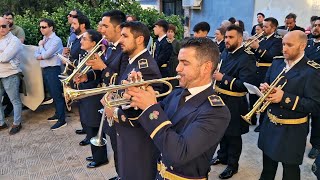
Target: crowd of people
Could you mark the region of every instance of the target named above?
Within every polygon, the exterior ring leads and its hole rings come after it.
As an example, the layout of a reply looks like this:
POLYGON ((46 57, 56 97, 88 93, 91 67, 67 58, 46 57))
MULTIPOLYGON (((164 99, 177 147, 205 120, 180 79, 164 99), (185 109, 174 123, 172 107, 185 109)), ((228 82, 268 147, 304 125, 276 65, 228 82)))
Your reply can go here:
MULTIPOLYGON (((175 38, 176 26, 161 19, 154 23, 153 30, 156 39, 152 39, 149 28, 133 15, 126 15, 117 9, 103 13, 96 29, 91 27, 89 18, 79 10, 73 9, 67 16, 71 28, 66 48, 55 32, 56 26, 52 19, 44 18, 39 20, 39 28, 43 38, 39 42, 33 57, 38 60, 42 71, 44 86, 54 103, 55 113, 47 120, 55 123, 50 130, 56 130, 67 126, 65 97, 67 89, 82 92, 114 85, 129 84, 146 81, 142 86, 128 86, 115 92, 97 93, 78 99, 77 103, 82 129, 75 130, 75 134, 86 134, 86 138, 79 142, 80 146, 91 145, 92 156, 86 157, 88 168, 95 168, 109 163, 106 145, 103 140, 108 134, 112 146, 117 176, 110 179, 136 180, 163 179, 208 179, 208 174, 214 165, 221 164, 227 165, 225 170, 219 175, 219 179, 228 179, 238 172, 242 146, 242 135, 248 133, 250 124, 258 125, 254 131, 259 133, 258 147, 263 153, 263 167, 260 180, 274 180, 279 161, 283 166, 283 180, 297 180, 301 178, 299 165, 302 164, 309 128, 309 119, 311 119, 311 139, 312 148, 308 157, 316 160, 312 170, 320 179, 320 173, 317 169, 320 163, 320 126, 318 113, 320 109, 320 86, 316 83, 319 78, 320 17, 315 16, 311 17, 311 26, 305 29, 296 25, 296 15, 292 13, 285 16, 285 26, 279 26, 278 20, 273 17, 267 17, 262 13, 257 14, 257 24, 252 27, 251 36, 245 29, 244 22, 233 17, 223 21, 215 31, 213 40, 207 37, 211 27, 208 22, 199 22, 193 27, 194 37, 179 41, 175 38), (248 93, 246 83, 259 87, 263 96, 248 93), (173 91, 165 84, 158 83, 167 77, 173 77, 173 91), (102 127, 102 141, 97 144, 92 141, 102 127), (119 98, 124 98, 126 103, 110 105, 119 98), (158 97, 158 94, 169 92, 166 97, 158 97), (58 54, 62 54, 67 61, 59 58, 58 54), (148 83, 148 80, 157 80, 157 83, 148 83), (252 117, 247 114, 254 110, 252 117), (219 149, 215 155, 218 145, 219 149)), ((22 74, 19 65, 19 57, 25 35, 21 27, 14 24, 14 14, 6 11, 0 19, 0 98, 4 97, 0 106, 0 130, 9 128, 4 119, 13 111, 13 123, 9 132, 12 136, 20 131, 22 119, 21 115, 22 107, 19 91, 22 74)))

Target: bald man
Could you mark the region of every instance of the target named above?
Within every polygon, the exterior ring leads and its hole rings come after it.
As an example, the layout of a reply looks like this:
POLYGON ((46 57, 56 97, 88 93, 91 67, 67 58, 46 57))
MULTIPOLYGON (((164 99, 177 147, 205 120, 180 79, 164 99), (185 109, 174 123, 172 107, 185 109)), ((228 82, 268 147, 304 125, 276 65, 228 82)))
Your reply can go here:
POLYGON ((263 168, 260 180, 274 180, 277 169, 278 162, 281 162, 283 166, 283 180, 300 180, 300 170, 299 166, 302 162, 306 144, 306 140, 309 130, 308 114, 320 111, 320 83, 314 83, 320 81, 319 65, 305 57, 304 52, 307 42, 307 37, 301 30, 292 31, 285 35, 282 42, 284 58, 277 59, 273 62, 266 75, 265 83, 259 85, 262 92, 266 92, 269 86, 282 71, 284 78, 280 81, 281 85, 285 81, 287 82, 283 88, 275 88, 273 92, 267 97, 267 101, 272 101, 266 110, 266 114, 261 129, 258 142, 258 146, 263 152, 263 168))

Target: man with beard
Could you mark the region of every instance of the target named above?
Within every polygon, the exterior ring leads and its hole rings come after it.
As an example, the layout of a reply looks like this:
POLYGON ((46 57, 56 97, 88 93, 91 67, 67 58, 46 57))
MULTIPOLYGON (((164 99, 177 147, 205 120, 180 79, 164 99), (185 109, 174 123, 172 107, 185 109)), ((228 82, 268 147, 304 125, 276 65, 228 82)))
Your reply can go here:
MULTIPOLYGON (((259 40, 254 41, 250 46, 254 52, 256 58, 257 64, 256 62, 257 70, 256 83, 253 85, 259 86, 259 84, 264 82, 265 76, 268 69, 270 67, 274 57, 283 55, 282 54, 282 37, 276 34, 276 30, 278 25, 278 21, 274 18, 272 17, 271 17, 264 19, 263 24, 264 38, 262 38, 259 43, 259 40)), ((264 116, 264 112, 260 114, 259 122, 259 126, 256 127, 254 131, 259 133, 262 122, 264 116)), ((253 94, 254 95, 250 95, 250 103, 251 109, 250 107, 251 110, 254 103, 255 103, 258 98, 258 96, 253 94)), ((257 119, 255 115, 254 115, 252 120, 253 122, 257 121, 257 119)))
POLYGON ((272 103, 266 109, 267 114, 263 122, 259 136, 258 143, 258 147, 263 151, 263 168, 260 179, 274 179, 277 172, 278 162, 281 162, 283 166, 283 180, 300 180, 300 169, 299 167, 302 163, 305 150, 307 137, 309 129, 308 117, 310 113, 319 113, 320 109, 320 84, 315 82, 320 82, 320 76, 319 67, 320 65, 308 59, 305 55, 304 50, 307 44, 307 37, 304 32, 298 30, 287 33, 282 40, 284 58, 273 61, 272 65, 268 70, 266 76, 265 83, 260 85, 260 89, 264 93, 270 89, 270 85, 283 70, 283 78, 278 85, 286 83, 282 89, 276 86, 265 100, 272 103))
MULTIPOLYGON (((117 135, 119 175, 121 179, 130 180, 145 180, 154 179, 156 174, 156 160, 158 156, 157 150, 150 137, 141 126, 137 120, 142 110, 136 110, 133 107, 121 106, 117 108, 112 108, 106 107, 105 110, 108 118, 114 118, 117 135)), ((140 22, 136 21, 126 22, 121 24, 121 34, 120 43, 122 48, 122 52, 127 54, 130 57, 127 59, 128 63, 124 71, 120 74, 116 84, 121 84, 122 80, 127 80, 131 70, 140 71, 144 80, 148 80, 161 78, 161 75, 158 66, 156 62, 149 53, 146 47, 149 41, 150 33, 147 26, 140 22)), ((161 85, 158 84, 153 86, 158 92, 161 88, 161 85)))
POLYGON ((3 16, 7 21, 9 24, 10 29, 11 33, 20 39, 21 42, 23 43, 25 39, 25 34, 24 30, 20 27, 14 24, 14 14, 12 12, 8 11, 3 14, 3 16))
POLYGON ((245 115, 248 111, 248 105, 246 97, 246 92, 247 90, 243 83, 245 82, 253 84, 256 70, 255 61, 255 57, 246 53, 242 45, 243 37, 243 32, 241 27, 234 25, 230 25, 227 29, 225 37, 225 43, 226 47, 221 56, 221 65, 220 72, 216 71, 213 75, 213 77, 217 82, 216 90, 231 112, 231 120, 227 129, 220 143, 220 149, 217 157, 213 158, 212 165, 223 164, 229 165, 219 176, 219 178, 224 179, 231 178, 234 174, 238 172, 239 165, 238 163, 242 149, 242 140, 241 135, 247 133, 249 130, 249 124, 241 118, 241 115, 245 115))
POLYGON ((73 19, 74 18, 75 18, 79 15, 83 15, 82 12, 76 9, 73 9, 67 16, 68 20, 68 24, 69 23, 71 27, 70 28, 70 35, 68 39, 68 44, 73 43, 75 40, 77 36, 74 31, 74 30, 71 25, 72 25, 73 19))
POLYGON ((158 170, 157 179, 161 180, 170 179, 191 179, 204 180, 208 179, 208 173, 210 170, 210 157, 212 157, 230 121, 230 113, 220 97, 215 94, 212 84, 212 75, 217 66, 220 53, 217 46, 213 41, 207 38, 191 38, 185 40, 179 53, 179 63, 176 69, 181 78, 179 80, 180 87, 171 93, 162 101, 157 103, 154 90, 149 85, 146 90, 135 87, 129 89, 125 97, 132 100, 131 106, 137 106, 144 111, 139 118, 140 123, 151 138, 162 154, 158 160, 158 170))
MULTIPOLYGON (((320 18, 318 17, 314 23, 312 29, 311 28, 312 38, 308 40, 307 46, 305 50, 305 54, 307 58, 316 62, 316 63, 320 63, 320 18)), ((319 113, 315 113, 311 115, 312 122, 311 123, 311 133, 310 142, 312 146, 312 148, 309 153, 307 157, 314 159, 319 155, 320 151, 320 117, 319 113)))

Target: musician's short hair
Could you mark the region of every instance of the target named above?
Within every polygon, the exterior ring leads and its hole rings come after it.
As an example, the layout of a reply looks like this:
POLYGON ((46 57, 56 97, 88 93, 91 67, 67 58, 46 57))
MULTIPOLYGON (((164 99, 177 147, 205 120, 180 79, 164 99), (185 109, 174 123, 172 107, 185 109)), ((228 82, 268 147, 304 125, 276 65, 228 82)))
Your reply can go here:
POLYGON ((154 22, 154 26, 157 25, 163 28, 163 29, 166 34, 167 30, 168 32, 169 24, 166 20, 161 19, 159 20, 155 23, 154 22))
POLYGON ((234 30, 237 31, 238 35, 240 35, 242 38, 243 34, 243 29, 239 26, 235 25, 231 25, 227 27, 226 31, 230 31, 234 30))
POLYGON ((122 11, 118 10, 113 10, 103 13, 102 17, 110 17, 110 21, 112 25, 113 23, 114 28, 115 27, 126 21, 126 16, 122 11))
POLYGON ((55 31, 55 24, 53 20, 46 18, 42 18, 39 22, 39 23, 44 22, 48 24, 48 27, 53 27, 53 31, 55 31))
POLYGON ((90 25, 90 21, 87 16, 86 16, 82 14, 79 15, 77 15, 77 16, 73 18, 78 19, 79 25, 84 24, 85 24, 85 29, 90 29, 91 28, 90 25))
POLYGON ((224 36, 225 36, 226 30, 225 28, 221 27, 216 30, 220 31, 220 33, 224 36))
POLYGON ((265 19, 264 20, 264 21, 269 22, 270 22, 272 26, 277 28, 278 27, 278 23, 277 19, 276 19, 273 17, 269 17, 265 19))
POLYGON ((219 63, 219 58, 220 54, 219 49, 216 43, 214 43, 211 39, 203 37, 191 37, 182 41, 181 45, 181 49, 186 48, 194 48, 196 53, 196 57, 198 61, 202 64, 208 61, 212 62, 213 66, 212 73, 211 71, 212 75, 214 71, 217 67, 218 61, 219 63))
POLYGON ((144 48, 145 46, 146 48, 150 38, 150 32, 147 26, 141 22, 139 21, 131 21, 129 22, 124 22, 119 26, 122 28, 127 27, 125 28, 130 28, 130 32, 133 34, 134 38, 136 38, 140 36, 143 36, 144 38, 144 48))
POLYGON ((175 25, 171 24, 169 24, 168 28, 168 32, 170 30, 172 30, 175 34, 177 29, 175 25))
POLYGON ((286 19, 291 19, 292 17, 295 21, 297 17, 297 15, 293 13, 289 13, 286 17, 286 19))
POLYGON ((261 12, 257 13, 257 16, 260 15, 264 18, 265 18, 265 15, 262 13, 261 12))
POLYGON ((203 31, 209 32, 210 30, 210 25, 206 22, 202 21, 204 22, 200 22, 195 25, 193 29, 194 32, 199 32, 200 30, 203 31))
POLYGON ((76 16, 73 17, 75 17, 81 15, 83 15, 82 11, 81 11, 78 9, 73 9, 71 10, 76 12, 76 16))

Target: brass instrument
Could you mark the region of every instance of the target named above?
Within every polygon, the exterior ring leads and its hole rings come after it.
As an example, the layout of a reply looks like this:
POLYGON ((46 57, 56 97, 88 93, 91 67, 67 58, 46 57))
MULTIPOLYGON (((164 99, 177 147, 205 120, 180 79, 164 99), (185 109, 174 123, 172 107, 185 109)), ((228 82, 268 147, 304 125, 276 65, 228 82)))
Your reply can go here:
POLYGON ((105 118, 106 114, 105 116, 105 111, 103 107, 102 112, 101 120, 97 136, 93 137, 90 139, 90 143, 95 146, 105 146, 107 144, 107 140, 106 139, 102 137, 102 131, 103 125, 105 118))
MULTIPOLYGON (((85 74, 90 70, 91 66, 87 66, 80 72, 80 76, 84 74, 85 74)), ((99 57, 103 55, 105 52, 105 50, 101 51, 99 51, 98 54, 99 57)))
MULTIPOLYGON (((217 72, 221 72, 220 71, 222 65, 223 59, 221 59, 221 60, 218 64, 216 70, 217 72)), ((214 89, 216 85, 216 81, 217 81, 215 78, 213 85, 213 87, 214 89)))
POLYGON ((75 69, 76 67, 69 59, 65 57, 61 54, 60 55, 59 53, 55 55, 59 57, 58 58, 64 62, 65 62, 65 68, 64 70, 59 77, 66 77, 67 75, 67 71, 70 70, 69 65, 75 69))
POLYGON ((82 70, 86 63, 102 45, 101 43, 104 38, 104 35, 103 37, 94 47, 81 61, 73 71, 72 74, 71 74, 66 78, 60 81, 64 84, 68 85, 70 82, 75 76, 77 74, 82 70))
POLYGON ((251 52, 251 48, 250 45, 257 40, 259 40, 260 43, 260 40, 258 39, 264 35, 264 31, 260 32, 262 33, 257 34, 257 33, 250 38, 244 45, 245 49, 244 51, 248 53, 249 54, 254 54, 251 52))
POLYGON ((266 101, 266 98, 275 90, 273 89, 277 87, 281 89, 285 86, 286 82, 287 84, 287 79, 283 84, 279 84, 282 79, 286 77, 282 75, 284 73, 286 69, 284 68, 270 85, 270 87, 267 92, 264 93, 263 96, 260 97, 253 106, 252 110, 249 112, 244 116, 241 115, 241 116, 247 123, 252 124, 251 122, 251 118, 254 114, 258 114, 264 112, 266 108, 270 105, 271 101, 266 101))
MULTIPOLYGON (((73 102, 73 101, 100 94, 109 94, 119 90, 124 90, 130 87, 148 86, 148 85, 156 83, 161 83, 166 84, 169 88, 170 89, 166 92, 161 94, 157 94, 156 98, 165 96, 169 94, 173 89, 172 84, 167 81, 178 79, 181 77, 179 75, 174 77, 169 77, 163 78, 144 81, 143 80, 141 81, 127 84, 117 85, 111 85, 107 87, 93 88, 94 89, 77 90, 73 89, 68 86, 64 86, 63 88, 65 100, 67 107, 71 107, 70 106, 73 102)), ((122 105, 126 105, 130 104, 130 100, 129 100, 122 98, 117 98, 110 101, 106 100, 106 106, 111 107, 116 107, 122 105)), ((104 96, 107 97, 107 95, 104 96)))

